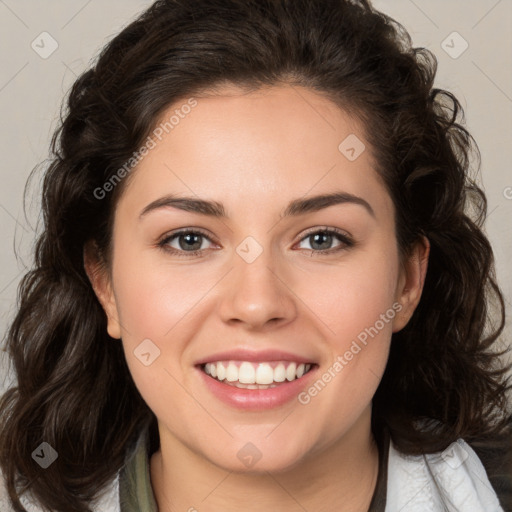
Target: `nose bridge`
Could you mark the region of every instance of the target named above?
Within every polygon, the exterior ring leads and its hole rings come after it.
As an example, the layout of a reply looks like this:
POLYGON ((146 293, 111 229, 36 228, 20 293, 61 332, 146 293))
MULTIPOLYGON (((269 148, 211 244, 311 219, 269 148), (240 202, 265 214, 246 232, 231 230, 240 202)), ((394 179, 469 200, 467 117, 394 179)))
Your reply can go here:
POLYGON ((283 282, 281 277, 278 263, 280 260, 274 254, 270 245, 271 237, 266 237, 262 243, 252 236, 247 236, 236 248, 232 257, 233 267, 227 288, 223 296, 220 308, 220 312, 224 321, 239 321, 254 327, 261 327, 270 320, 289 320, 295 315, 296 311, 293 295, 283 282))

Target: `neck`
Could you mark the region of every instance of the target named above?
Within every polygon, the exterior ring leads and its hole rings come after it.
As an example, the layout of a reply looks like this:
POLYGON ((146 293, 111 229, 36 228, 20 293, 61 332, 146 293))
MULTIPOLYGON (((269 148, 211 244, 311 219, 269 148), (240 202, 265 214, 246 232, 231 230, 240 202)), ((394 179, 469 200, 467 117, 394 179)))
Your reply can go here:
POLYGON ((260 512, 271 510, 282 512, 301 512, 305 510, 351 512, 367 512, 377 483, 379 459, 378 449, 371 432, 370 423, 371 409, 353 429, 326 449, 305 456, 290 469, 277 472, 241 473, 220 468, 183 445, 167 431, 164 437, 159 425, 161 448, 152 455, 150 466, 152 486, 159 512, 233 512, 241 510, 260 512))

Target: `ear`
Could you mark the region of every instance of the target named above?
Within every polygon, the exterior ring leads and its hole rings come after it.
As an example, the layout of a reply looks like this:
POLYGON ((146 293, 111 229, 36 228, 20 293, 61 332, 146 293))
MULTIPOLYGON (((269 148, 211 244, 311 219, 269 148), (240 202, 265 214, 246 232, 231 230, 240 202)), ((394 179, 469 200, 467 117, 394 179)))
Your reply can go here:
POLYGON ((85 244, 83 254, 85 270, 95 293, 107 316, 107 332, 113 338, 121 339, 121 330, 118 318, 118 312, 110 276, 99 250, 95 242, 91 241, 85 244))
POLYGON ((406 259, 401 266, 396 292, 395 299, 402 307, 397 313, 393 322, 393 332, 397 332, 404 328, 412 316, 420 300, 426 276, 430 249, 430 241, 423 235, 415 244, 406 259))

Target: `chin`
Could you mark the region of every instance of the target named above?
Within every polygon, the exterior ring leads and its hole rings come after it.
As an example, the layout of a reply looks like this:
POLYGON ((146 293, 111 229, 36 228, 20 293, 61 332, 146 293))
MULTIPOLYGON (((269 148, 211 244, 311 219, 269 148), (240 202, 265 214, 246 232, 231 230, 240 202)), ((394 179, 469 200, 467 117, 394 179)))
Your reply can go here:
POLYGON ((293 469, 304 460, 306 453, 293 446, 287 445, 280 442, 277 445, 262 437, 260 442, 257 440, 249 441, 235 442, 227 446, 219 447, 220 452, 213 453, 209 454, 205 453, 204 456, 217 466, 227 471, 244 474, 260 474, 286 472, 293 469))

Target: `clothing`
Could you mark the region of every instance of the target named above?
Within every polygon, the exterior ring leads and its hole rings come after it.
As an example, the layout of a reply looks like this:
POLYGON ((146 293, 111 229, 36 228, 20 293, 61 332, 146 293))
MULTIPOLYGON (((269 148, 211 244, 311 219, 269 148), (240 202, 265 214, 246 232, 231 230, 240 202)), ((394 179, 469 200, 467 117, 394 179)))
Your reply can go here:
MULTIPOLYGON (((383 446, 379 445, 380 462, 378 479, 370 507, 371 512, 504 512, 487 477, 484 467, 471 447, 462 440, 458 440, 441 453, 431 454, 423 456, 407 456, 397 450, 387 434, 383 434, 383 446)), ((148 437, 140 440, 132 459, 121 475, 120 512, 158 512, 150 481, 148 458, 148 437)))
MULTIPOLYGON (((441 453, 413 456, 404 455, 398 451, 388 436, 384 435, 378 443, 380 459, 378 480, 369 512, 504 512, 490 483, 482 463, 472 448, 461 439, 451 445, 441 453)), ((149 462, 151 453, 149 435, 147 430, 127 454, 126 463, 111 484, 91 507, 94 512, 158 512, 150 480, 149 462)), ((0 511, 12 512, 5 496, 5 490, 0 487, 0 511)), ((29 512, 40 512, 40 508, 33 505, 24 497, 22 502, 29 512)))
MULTIPOLYGON (((139 442, 134 451, 133 455, 121 472, 119 481, 120 485, 119 495, 120 499, 120 512, 158 512, 156 503, 150 482, 149 463, 149 456, 150 452, 148 435, 140 438, 139 442)), ((389 443, 384 443, 383 445, 379 444, 379 476, 370 507, 370 512, 385 512, 386 494, 386 484, 387 466, 389 443)))
POLYGON ((421 456, 408 456, 401 453, 391 445, 388 466, 388 479, 386 512, 406 511, 423 512, 504 512, 497 496, 490 483, 484 468, 476 454, 468 444, 461 439, 453 443, 443 452, 421 456))

